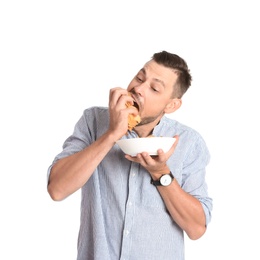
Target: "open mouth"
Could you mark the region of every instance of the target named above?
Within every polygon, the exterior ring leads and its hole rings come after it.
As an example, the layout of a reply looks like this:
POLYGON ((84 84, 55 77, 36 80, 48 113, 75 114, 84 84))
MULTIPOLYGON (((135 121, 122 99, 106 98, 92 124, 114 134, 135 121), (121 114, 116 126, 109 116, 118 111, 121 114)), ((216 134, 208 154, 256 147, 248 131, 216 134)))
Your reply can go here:
POLYGON ((139 104, 138 106, 137 102, 134 101, 133 104, 133 106, 137 108, 138 112, 139 110, 139 104))

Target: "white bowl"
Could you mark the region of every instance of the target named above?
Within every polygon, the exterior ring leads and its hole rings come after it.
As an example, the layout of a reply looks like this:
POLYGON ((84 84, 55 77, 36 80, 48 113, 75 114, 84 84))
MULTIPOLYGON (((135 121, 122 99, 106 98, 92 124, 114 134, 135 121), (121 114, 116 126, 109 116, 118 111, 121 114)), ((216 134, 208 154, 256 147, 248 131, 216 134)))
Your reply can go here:
POLYGON ((124 153, 132 156, 136 156, 139 153, 146 152, 150 154, 151 155, 157 155, 157 153, 158 149, 162 149, 164 152, 168 152, 171 147, 174 143, 176 139, 177 138, 169 137, 147 137, 145 138, 141 138, 123 139, 119 140, 116 142, 124 153))

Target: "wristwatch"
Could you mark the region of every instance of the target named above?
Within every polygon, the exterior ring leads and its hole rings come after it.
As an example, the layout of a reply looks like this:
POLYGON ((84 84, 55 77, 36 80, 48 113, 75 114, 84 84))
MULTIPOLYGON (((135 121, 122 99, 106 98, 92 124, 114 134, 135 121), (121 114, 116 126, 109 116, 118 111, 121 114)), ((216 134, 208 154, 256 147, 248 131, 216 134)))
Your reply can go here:
POLYGON ((156 186, 167 186, 171 184, 174 179, 174 177, 172 173, 170 172, 171 173, 163 174, 158 181, 153 181, 155 180, 151 179, 151 184, 155 185, 156 186))

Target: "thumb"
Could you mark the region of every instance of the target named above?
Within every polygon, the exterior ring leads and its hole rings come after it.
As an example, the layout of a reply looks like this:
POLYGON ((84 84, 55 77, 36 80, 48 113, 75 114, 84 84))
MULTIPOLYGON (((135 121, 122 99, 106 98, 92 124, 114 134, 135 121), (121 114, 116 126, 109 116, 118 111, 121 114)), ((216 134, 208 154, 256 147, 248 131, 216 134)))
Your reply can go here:
POLYGON ((178 143, 179 139, 179 135, 174 135, 176 136, 172 137, 176 139, 171 148, 171 149, 175 150, 176 147, 178 143))

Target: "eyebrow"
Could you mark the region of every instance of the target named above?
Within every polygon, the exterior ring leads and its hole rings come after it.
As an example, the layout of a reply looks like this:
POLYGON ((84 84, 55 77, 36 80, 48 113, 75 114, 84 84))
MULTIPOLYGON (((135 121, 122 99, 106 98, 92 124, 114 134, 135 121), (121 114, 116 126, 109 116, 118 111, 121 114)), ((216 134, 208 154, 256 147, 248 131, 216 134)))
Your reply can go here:
MULTIPOLYGON (((164 81, 161 80, 156 78, 153 78, 153 80, 159 83, 164 87, 165 87, 165 85, 164 81)), ((144 73, 144 75, 146 75, 146 71, 145 68, 142 68, 140 71, 144 73)))

